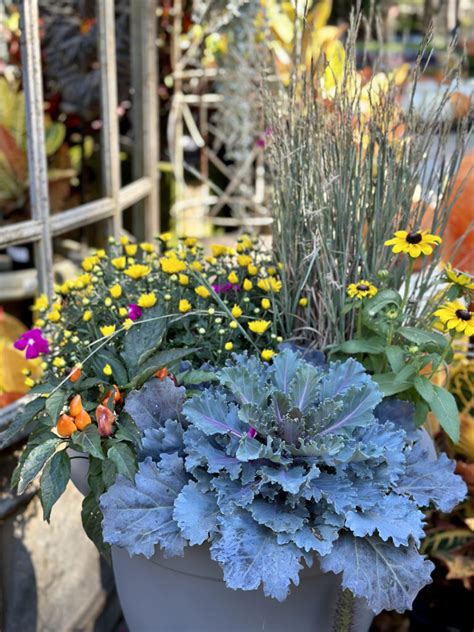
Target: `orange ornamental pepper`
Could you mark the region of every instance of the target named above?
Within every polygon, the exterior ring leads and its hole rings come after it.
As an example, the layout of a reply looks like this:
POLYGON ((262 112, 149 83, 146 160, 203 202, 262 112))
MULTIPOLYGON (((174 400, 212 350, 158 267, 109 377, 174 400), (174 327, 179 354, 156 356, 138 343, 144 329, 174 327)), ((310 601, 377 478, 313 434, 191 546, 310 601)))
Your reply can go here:
POLYGON ((78 430, 82 431, 83 430, 90 424, 91 424, 91 418, 87 411, 85 409, 81 409, 83 410, 75 417, 74 422, 78 430))
POLYGON ((70 414, 72 417, 76 417, 84 410, 82 405, 81 396, 77 393, 72 399, 69 404, 69 410, 70 414))
POLYGON ((77 367, 71 371, 69 378, 69 380, 73 383, 75 383, 80 379, 81 375, 81 369, 77 367))
POLYGON ((98 405, 96 411, 96 419, 97 421, 99 434, 103 437, 107 437, 112 435, 113 431, 112 427, 115 420, 115 416, 113 412, 106 406, 102 405, 98 405))
POLYGON ((59 418, 56 427, 56 429, 59 435, 64 438, 69 437, 77 430, 77 428, 74 422, 73 418, 66 414, 62 414, 59 418))
POLYGON ((102 405, 107 406, 110 398, 112 398, 111 397, 113 393, 113 400, 114 404, 119 403, 123 400, 122 399, 119 389, 118 389, 117 385, 113 385, 113 390, 109 390, 102 401, 102 405))
POLYGON ((154 373, 155 378, 156 377, 162 381, 169 375, 168 371, 166 367, 163 367, 154 373))

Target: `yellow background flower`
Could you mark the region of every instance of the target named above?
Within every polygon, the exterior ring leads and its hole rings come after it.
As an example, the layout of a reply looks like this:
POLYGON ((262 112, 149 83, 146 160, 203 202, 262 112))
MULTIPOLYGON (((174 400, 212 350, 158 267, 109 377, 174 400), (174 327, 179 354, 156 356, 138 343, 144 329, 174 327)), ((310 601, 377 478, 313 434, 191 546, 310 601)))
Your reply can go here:
POLYGON ((274 351, 270 349, 263 349, 261 353, 261 357, 264 361, 268 361, 267 362, 271 360, 275 354, 275 351, 274 351))
POLYGON ((135 280, 137 280, 146 276, 150 273, 151 270, 150 267, 142 264, 134 264, 124 271, 126 275, 135 280))
POLYGON ((241 307, 235 304, 231 310, 232 316, 235 318, 239 318, 242 314, 243 313, 241 307))
POLYGON ((192 309, 192 306, 190 302, 186 299, 180 299, 178 308, 181 313, 186 313, 192 309))
POLYGON ((104 337, 106 337, 112 335, 116 330, 116 326, 114 325, 105 325, 101 327, 100 326, 100 331, 104 337))
POLYGON ((194 290, 197 295, 205 299, 210 297, 210 292, 205 286, 201 285, 197 287, 194 290))
POLYGON ((119 298, 122 294, 122 289, 120 285, 118 284, 116 284, 109 288, 109 292, 112 297, 115 298, 119 298))
POLYGON ((157 302, 157 298, 154 292, 150 292, 152 293, 147 293, 141 294, 138 300, 138 303, 139 307, 145 308, 149 308, 153 307, 156 303, 157 302))
POLYGON ((265 333, 271 324, 271 321, 260 320, 256 320, 251 322, 248 324, 249 329, 254 333, 259 334, 259 335, 265 333))
POLYGON ((113 259, 111 261, 112 266, 117 269, 121 270, 125 269, 126 265, 126 258, 125 256, 121 256, 113 259))

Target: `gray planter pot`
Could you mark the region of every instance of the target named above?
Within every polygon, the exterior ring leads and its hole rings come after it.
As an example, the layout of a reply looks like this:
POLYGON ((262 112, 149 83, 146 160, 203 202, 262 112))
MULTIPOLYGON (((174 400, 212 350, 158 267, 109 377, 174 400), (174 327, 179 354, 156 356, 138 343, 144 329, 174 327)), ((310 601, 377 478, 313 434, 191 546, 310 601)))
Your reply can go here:
MULTIPOLYGON (((340 595, 340 579, 332 573, 323 574, 316 563, 311 569, 305 568, 300 574, 300 585, 292 587, 289 597, 282 603, 270 598, 265 597, 262 590, 236 591, 226 588, 220 566, 211 559, 208 546, 186 547, 184 557, 165 559, 158 549, 150 560, 142 556, 129 556, 128 551, 112 546, 112 559, 117 590, 125 619, 131 632, 259 632, 267 630, 274 632, 324 632, 333 628, 334 616, 340 595)), ((81 494, 88 495, 87 477, 88 461, 79 453, 69 450, 71 461, 71 479, 81 494)), ((354 610, 354 621, 350 632, 367 632, 374 614, 365 606, 363 600, 356 600, 354 610)))

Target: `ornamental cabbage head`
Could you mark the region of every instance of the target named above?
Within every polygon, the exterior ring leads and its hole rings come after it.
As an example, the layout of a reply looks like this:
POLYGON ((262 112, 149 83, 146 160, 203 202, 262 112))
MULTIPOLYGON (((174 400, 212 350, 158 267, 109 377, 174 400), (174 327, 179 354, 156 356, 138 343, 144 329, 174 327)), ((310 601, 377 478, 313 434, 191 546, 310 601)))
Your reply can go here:
POLYGON ((255 357, 235 356, 233 362, 218 372, 216 384, 188 398, 168 379, 155 388, 153 380, 128 398, 128 411, 143 430, 143 454, 135 484, 122 477, 102 496, 104 540, 150 558, 158 544, 166 556, 183 554, 184 546, 209 543, 211 557, 221 565, 228 588, 250 590, 263 586, 264 594, 284 601, 292 583, 298 586, 300 569, 317 559, 323 571, 341 573, 341 585, 366 600, 375 613, 387 608, 402 611, 410 607, 418 591, 429 581, 433 565, 419 554, 417 547, 423 535, 423 508, 433 505, 447 512, 465 496, 465 484, 453 473, 454 465, 443 453, 436 460, 428 460, 421 432, 414 429, 412 408, 405 402, 384 399, 375 382, 354 359, 316 367, 292 349, 284 349, 269 366, 255 357), (145 410, 146 422, 140 425, 145 410))

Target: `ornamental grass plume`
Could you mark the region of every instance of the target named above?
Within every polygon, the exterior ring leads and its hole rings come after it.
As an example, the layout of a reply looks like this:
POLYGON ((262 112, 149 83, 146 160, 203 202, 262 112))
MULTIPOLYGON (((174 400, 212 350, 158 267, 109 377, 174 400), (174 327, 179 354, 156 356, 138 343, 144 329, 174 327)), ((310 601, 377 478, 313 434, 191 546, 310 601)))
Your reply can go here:
MULTIPOLYGON (((431 294, 442 248, 435 247, 444 233, 454 199, 452 193, 454 179, 464 152, 467 120, 459 122, 455 136, 455 152, 448 154, 451 126, 441 114, 451 94, 448 86, 441 101, 420 119, 412 103, 417 83, 424 70, 422 62, 430 43, 428 37, 407 79, 396 72, 382 72, 382 59, 375 60, 372 79, 367 83, 357 70, 356 49, 361 23, 361 17, 353 17, 345 45, 338 43, 322 56, 317 67, 305 76, 295 74, 287 90, 270 81, 263 81, 262 97, 267 126, 274 131, 265 148, 272 184, 273 237, 277 260, 281 262, 281 323, 286 335, 308 342, 322 349, 352 338, 357 325, 354 313, 344 311, 347 291, 355 279, 376 279, 379 271, 388 271, 392 288, 403 285, 415 257, 423 254, 420 273, 412 280, 407 306, 407 324, 413 323, 415 316, 429 319, 428 311, 419 313, 431 294), (407 252, 409 256, 395 255, 383 245, 395 235, 394 252, 407 252), (298 301, 304 293, 310 304, 303 311, 298 301)), ((452 82, 457 69, 452 69, 446 76, 446 85, 452 82)))

